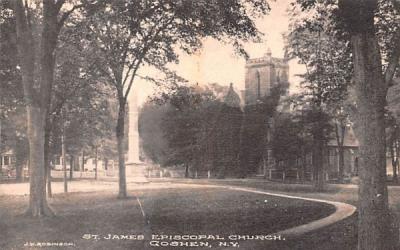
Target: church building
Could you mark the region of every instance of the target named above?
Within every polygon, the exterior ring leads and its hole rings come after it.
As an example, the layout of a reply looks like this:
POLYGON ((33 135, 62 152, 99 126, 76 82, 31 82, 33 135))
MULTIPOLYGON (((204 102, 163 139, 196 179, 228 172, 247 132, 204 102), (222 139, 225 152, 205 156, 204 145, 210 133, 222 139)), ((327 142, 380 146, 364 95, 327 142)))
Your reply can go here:
POLYGON ((245 105, 254 105, 258 101, 264 97, 271 95, 271 90, 274 86, 281 85, 287 88, 289 85, 288 80, 289 66, 286 59, 276 58, 272 57, 271 49, 268 49, 266 54, 260 58, 250 59, 246 61, 245 86, 244 95, 245 105))
MULTIPOLYGON (((289 86, 289 67, 287 59, 273 57, 269 48, 263 57, 251 59, 247 60, 245 67, 245 90, 241 93, 244 100, 244 112, 243 127, 241 135, 243 142, 241 146, 241 168, 248 168, 248 173, 271 178, 277 178, 293 176, 299 178, 300 169, 307 172, 308 178, 311 178, 312 166, 312 160, 311 153, 307 155, 305 160, 298 159, 297 163, 280 162, 276 162, 273 156, 271 138, 274 132, 274 115, 277 109, 284 112, 290 112, 290 109, 282 108, 280 100, 287 94, 289 86)), ((344 135, 344 172, 346 176, 356 175, 358 171, 357 161, 358 151, 358 142, 351 130, 351 128, 347 128, 344 135)), ((325 149, 324 165, 325 173, 327 179, 337 179, 339 162, 338 147, 335 137, 332 137, 325 149)))
POLYGON ((249 173, 255 173, 258 175, 267 175, 268 169, 273 167, 275 163, 272 156, 272 149, 270 143, 274 120, 273 116, 281 98, 281 96, 286 95, 289 85, 288 79, 289 67, 286 59, 272 57, 271 49, 268 49, 264 56, 260 58, 250 59, 246 61, 245 84, 245 90, 241 93, 244 100, 244 114, 241 137, 242 137, 241 154, 240 159, 242 168, 246 168, 249 173))

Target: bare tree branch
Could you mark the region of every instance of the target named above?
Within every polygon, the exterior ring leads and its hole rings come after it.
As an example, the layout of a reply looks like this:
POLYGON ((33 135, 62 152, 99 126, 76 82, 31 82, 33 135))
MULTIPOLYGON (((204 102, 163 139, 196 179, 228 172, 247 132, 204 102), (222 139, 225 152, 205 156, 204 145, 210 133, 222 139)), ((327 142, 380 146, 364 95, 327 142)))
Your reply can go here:
MULTIPOLYGON (((172 23, 175 17, 175 15, 173 15, 165 24, 161 26, 153 36, 151 40, 146 45, 146 42, 142 49, 142 52, 137 61, 137 63, 133 72, 132 71, 132 76, 129 83, 125 93, 124 95, 124 99, 126 100, 132 87, 133 83, 136 73, 139 68, 141 63, 146 55, 147 51, 152 47, 154 42, 155 42, 158 35, 161 32, 170 24, 172 23)), ((151 33, 152 32, 148 33, 151 34, 151 33)))
MULTIPOLYGON (((84 7, 84 4, 78 4, 80 5, 75 5, 69 10, 63 13, 57 23, 57 33, 59 33, 61 29, 64 25, 64 24, 67 19, 74 11, 83 7, 84 7)), ((66 0, 59 0, 56 4, 56 5, 59 4, 61 5, 58 7, 57 6, 59 12, 60 10, 60 9, 65 1, 66 0)))
POLYGON ((57 14, 59 11, 60 11, 66 0, 57 0, 55 4, 55 9, 57 14))

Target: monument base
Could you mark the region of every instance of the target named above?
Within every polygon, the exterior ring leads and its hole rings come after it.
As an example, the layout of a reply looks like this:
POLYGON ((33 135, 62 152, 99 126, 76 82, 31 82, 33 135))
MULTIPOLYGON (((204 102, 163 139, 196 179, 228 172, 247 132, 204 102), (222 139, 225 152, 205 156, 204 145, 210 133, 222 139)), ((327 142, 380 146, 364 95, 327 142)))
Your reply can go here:
POLYGON ((143 162, 127 162, 126 165, 126 177, 127 183, 149 183, 149 182, 145 175, 147 165, 143 162))

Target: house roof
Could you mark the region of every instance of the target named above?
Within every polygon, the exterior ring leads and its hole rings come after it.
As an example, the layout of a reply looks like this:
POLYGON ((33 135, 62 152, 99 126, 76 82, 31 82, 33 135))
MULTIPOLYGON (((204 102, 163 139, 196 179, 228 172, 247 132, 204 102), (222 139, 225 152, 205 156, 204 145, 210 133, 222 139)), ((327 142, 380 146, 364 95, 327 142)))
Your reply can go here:
POLYGON ((233 84, 231 83, 227 93, 226 94, 224 98, 224 102, 229 106, 234 107, 240 107, 240 105, 241 101, 239 96, 235 91, 233 88, 233 84))
POLYGON ((5 155, 14 155, 14 151, 11 149, 7 149, 9 150, 6 150, 2 152, 0 152, 0 155, 4 156, 5 155))

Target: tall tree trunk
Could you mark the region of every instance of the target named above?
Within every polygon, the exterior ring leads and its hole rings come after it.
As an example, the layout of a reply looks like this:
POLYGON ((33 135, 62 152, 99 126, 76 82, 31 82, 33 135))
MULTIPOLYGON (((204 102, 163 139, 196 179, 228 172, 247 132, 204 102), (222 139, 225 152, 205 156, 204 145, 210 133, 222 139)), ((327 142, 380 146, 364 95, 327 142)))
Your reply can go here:
POLYGON ((47 125, 46 123, 45 135, 44 154, 45 168, 46 174, 45 172, 46 177, 47 187, 47 196, 50 198, 52 198, 52 182, 51 171, 51 167, 50 160, 51 162, 50 155, 50 132, 48 129, 47 125))
POLYGON ((119 100, 119 108, 117 124, 116 128, 117 144, 118 153, 119 173, 119 191, 118 198, 126 198, 127 196, 126 176, 125 157, 124 136, 125 132, 124 129, 125 125, 126 103, 121 97, 119 100))
MULTIPOLYGON (((324 176, 324 145, 325 147, 324 140, 324 133, 323 128, 321 122, 318 122, 323 118, 319 118, 317 122, 316 126, 314 129, 314 133, 313 138, 314 142, 313 151, 313 155, 314 179, 315 177, 314 182, 315 190, 318 191, 323 191, 324 189, 324 185, 325 181, 324 176)), ((320 107, 317 111, 319 115, 319 117, 322 117, 320 107)))
POLYGON ((98 178, 98 148, 99 147, 95 146, 95 180, 99 179, 98 178))
POLYGON ((47 1, 43 1, 43 27, 41 36, 40 57, 40 69, 39 86, 35 86, 35 79, 34 75, 35 69, 35 44, 32 32, 32 23, 29 7, 25 6, 22 0, 14 0, 13 4, 16 23, 18 55, 22 73, 22 81, 27 112, 27 117, 28 137, 30 149, 29 155, 30 181, 30 192, 29 207, 26 213, 36 217, 53 214, 47 203, 46 196, 46 186, 44 154, 44 145, 45 115, 48 109, 47 105, 53 79, 54 53, 57 37, 56 27, 57 21, 57 12, 54 8, 54 3, 47 1))
MULTIPOLYGON (((66 148, 65 129, 63 124, 62 127, 62 135, 61 139, 62 147, 62 161, 63 177, 64 189, 64 193, 67 193, 68 191, 67 171, 66 165, 67 161, 66 156, 66 148)), ((64 124, 64 119, 62 121, 64 124)))
MULTIPOLYGON (((16 180, 17 182, 21 182, 22 181, 22 177, 23 165, 20 163, 22 162, 16 161, 16 180)), ((1 173, 1 168, 0 171, 1 173)))
MULTIPOLYGON (((396 162, 395 160, 396 164, 394 165, 396 165, 395 169, 396 169, 397 176, 398 176, 399 170, 399 166, 400 162, 399 160, 400 148, 399 141, 400 140, 396 139, 394 144, 396 157, 396 162)), ((397 129, 396 135, 398 136, 398 131, 397 129)), ((398 177, 397 180, 395 181, 398 181, 398 177)))
POLYGON ((391 131, 389 136, 388 145, 391 160, 393 176, 392 179, 393 182, 397 182, 397 164, 396 145, 396 135, 395 131, 391 131))
POLYGON ((300 179, 300 182, 303 183, 306 181, 306 162, 305 155, 305 151, 302 147, 301 151, 301 155, 299 156, 299 160, 301 165, 299 166, 298 167, 300 171, 299 175, 300 179))
MULTIPOLYGON (((220 166, 218 170, 218 174, 217 178, 220 179, 224 179, 226 175, 226 162, 222 162, 222 165, 220 162, 220 166)), ((197 170, 196 171, 197 173, 197 170)))
POLYGON ((358 113, 356 119, 355 131, 360 143, 359 174, 360 178, 359 191, 359 216, 358 239, 358 248, 363 250, 398 249, 398 230, 391 231, 391 218, 388 203, 388 194, 386 180, 386 160, 385 111, 387 88, 387 83, 384 78, 382 70, 380 50, 374 24, 375 13, 377 9, 377 0, 340 0, 339 5, 351 33, 351 42, 353 54, 354 74, 358 113))
POLYGON ((324 177, 324 173, 323 154, 324 156, 323 149, 323 141, 319 139, 315 140, 315 144, 313 152, 313 156, 314 176, 314 182, 315 190, 320 192, 324 190, 324 182, 325 184, 324 177))
POLYGON ((53 214, 47 203, 46 196, 45 168, 44 155, 44 113, 38 108, 30 105, 29 104, 27 108, 28 118, 28 130, 29 146, 30 182, 30 188, 29 207, 26 213, 35 217, 39 217, 45 215, 53 215, 53 214))
POLYGON ((341 147, 340 145, 338 149, 339 159, 339 174, 338 178, 340 183, 343 183, 344 181, 344 171, 345 173, 344 168, 345 168, 344 163, 344 148, 342 144, 341 147))
POLYGON ((0 112, 0 175, 2 172, 2 159, 1 155, 2 149, 2 115, 0 112))
MULTIPOLYGON (((16 161, 15 159, 16 175, 16 180, 19 182, 23 180, 23 168, 24 160, 23 160, 25 156, 21 151, 23 151, 24 145, 23 146, 21 140, 17 138, 16 145, 15 155, 16 161)), ((1 132, 0 135, 1 137, 1 132)), ((1 173, 1 169, 0 170, 1 173)), ((1 144, 0 146, 1 147, 1 144)), ((1 149, 0 150, 1 152, 1 149)), ((1 165, 0 167, 1 168, 1 165)))
POLYGON ((390 226, 391 222, 390 213, 388 206, 388 197, 386 179, 385 135, 384 116, 384 111, 370 105, 369 110, 359 107, 363 110, 360 116, 360 133, 358 137, 360 142, 360 149, 359 172, 360 179, 359 190, 359 249, 396 249, 389 246, 393 239, 390 235, 390 226))
POLYGON ((187 163, 185 163, 185 178, 189 178, 189 164, 187 163))
POLYGON ((85 167, 85 154, 83 149, 82 151, 82 156, 81 167, 81 171, 84 172, 85 170, 84 165, 85 167))
POLYGON ((73 180, 74 164, 75 166, 74 161, 75 163, 75 158, 73 154, 71 154, 70 159, 70 173, 69 171, 70 176, 69 177, 70 181, 73 180))
POLYGON ((104 158, 104 163, 105 165, 104 166, 105 170, 108 170, 108 159, 106 158, 104 158))
POLYGON ((343 183, 344 177, 344 139, 346 130, 346 126, 341 122, 341 124, 340 125, 336 123, 335 126, 335 134, 338 147, 339 163, 338 179, 340 183, 343 183), (339 131, 339 126, 340 128, 340 134, 339 131))

